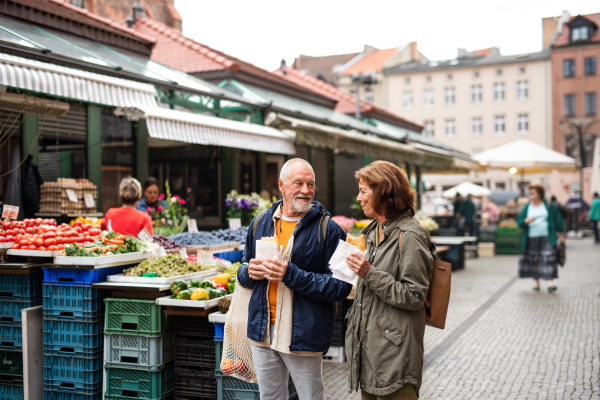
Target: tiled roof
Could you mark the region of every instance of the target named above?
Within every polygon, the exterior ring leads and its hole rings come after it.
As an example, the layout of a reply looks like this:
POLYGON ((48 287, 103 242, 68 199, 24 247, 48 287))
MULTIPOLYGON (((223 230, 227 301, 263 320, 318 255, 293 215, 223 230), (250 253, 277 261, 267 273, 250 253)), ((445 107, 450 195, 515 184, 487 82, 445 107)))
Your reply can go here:
POLYGON ((147 18, 140 17, 133 26, 136 31, 156 38, 157 42, 153 50, 151 58, 158 62, 187 73, 194 73, 214 71, 219 71, 227 69, 234 72, 242 71, 268 81, 298 90, 303 91, 306 90, 263 69, 197 42, 186 37, 180 32, 160 23, 147 18))
POLYGON ((307 71, 307 73, 314 77, 323 76, 328 82, 333 83, 337 80, 332 71, 335 66, 341 66, 343 65, 359 54, 360 53, 350 53, 352 54, 347 54, 324 56, 314 56, 300 55, 294 62, 294 68, 301 71, 307 71))
POLYGON ((355 63, 342 73, 345 75, 350 75, 354 73, 363 73, 369 71, 374 71, 378 72, 383 70, 383 67, 387 60, 389 60, 398 49, 399 48, 390 48, 392 49, 377 50, 367 55, 360 60, 355 63))
MULTIPOLYGON (((335 86, 313 77, 302 73, 299 71, 289 67, 284 70, 279 69, 274 71, 273 74, 277 75, 297 84, 320 94, 331 99, 338 101, 335 110, 347 114, 351 114, 355 112, 356 106, 356 100, 354 95, 335 86)), ((370 102, 360 99, 360 105, 361 113, 378 113, 414 126, 417 131, 422 130, 422 125, 393 113, 370 102)))
MULTIPOLYGON (((557 38, 555 42, 552 47, 557 47, 566 46, 570 44, 570 30, 567 23, 563 25, 563 29, 561 34, 557 38)), ((591 14, 579 16, 572 17, 569 21, 569 23, 575 19, 575 18, 582 17, 593 22, 600 27, 600 13, 595 14, 591 14)), ((596 29, 596 30, 590 41, 591 42, 600 42, 600 29, 596 29)))
POLYGON ((119 24, 90 12, 86 10, 72 5, 68 2, 63 0, 11 0, 14 2, 30 8, 38 10, 86 25, 103 30, 112 32, 117 31, 123 36, 147 43, 151 44, 157 42, 154 38, 135 31, 124 25, 119 24))

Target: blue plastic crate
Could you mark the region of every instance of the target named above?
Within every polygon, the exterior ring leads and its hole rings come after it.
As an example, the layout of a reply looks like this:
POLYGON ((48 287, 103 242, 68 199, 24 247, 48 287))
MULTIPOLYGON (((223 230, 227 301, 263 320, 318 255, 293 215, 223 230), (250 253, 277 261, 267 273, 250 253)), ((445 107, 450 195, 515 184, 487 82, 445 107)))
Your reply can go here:
POLYGON ((8 300, 13 301, 34 301, 42 296, 42 291, 41 287, 42 283, 42 275, 10 275, 0 274, 0 301, 8 300))
POLYGON ((86 395, 90 396, 93 395, 99 395, 101 399, 103 380, 91 384, 78 382, 56 382, 44 380, 44 391, 59 393, 63 394, 86 395))
POLYGON ((82 347, 73 347, 72 344, 65 345, 63 344, 59 344, 43 343, 43 349, 44 355, 61 356, 67 356, 89 358, 93 358, 103 356, 103 347, 94 347, 90 348, 82 347))
POLYGON ((102 322, 89 323, 69 321, 45 320, 43 322, 43 343, 52 345, 50 350, 55 350, 68 348, 73 350, 73 352, 94 351, 98 349, 103 352, 103 327, 102 322))
POLYGON ((57 285, 43 284, 43 309, 44 319, 53 319, 68 320, 84 322, 93 322, 104 318, 104 302, 107 292, 102 290, 93 289, 89 286, 57 285))
POLYGON ((7 300, 0 300, 0 325, 10 325, 21 326, 22 322, 22 309, 42 305, 42 300, 41 295, 29 301, 7 300))
POLYGON ((213 323, 215 330, 214 340, 217 341, 223 341, 224 333, 224 323, 213 323))
POLYGON ((48 269, 43 269, 43 284, 64 285, 71 285, 88 286, 94 283, 105 282, 108 276, 122 273, 123 270, 132 266, 134 264, 113 267, 89 270, 69 269, 56 268, 48 269))
POLYGON ((216 257, 232 262, 236 262, 241 260, 243 256, 243 252, 241 251, 228 251, 230 252, 226 252, 214 254, 216 257))
POLYGON ((0 400, 24 400, 24 391, 22 386, 0 385, 0 400))
POLYGON ((0 350, 18 351, 22 351, 22 329, 20 325, 18 326, 15 325, 11 326, 10 325, 6 326, 0 325, 0 350))
POLYGON ((43 360, 44 382, 55 386, 64 387, 71 383, 82 383, 93 384, 102 380, 103 372, 103 357, 87 358, 56 356, 52 356, 44 355, 43 360))
POLYGON ((44 395, 43 400, 102 400, 102 394, 101 392, 91 395, 80 394, 63 392, 55 391, 50 391, 44 390, 44 395))

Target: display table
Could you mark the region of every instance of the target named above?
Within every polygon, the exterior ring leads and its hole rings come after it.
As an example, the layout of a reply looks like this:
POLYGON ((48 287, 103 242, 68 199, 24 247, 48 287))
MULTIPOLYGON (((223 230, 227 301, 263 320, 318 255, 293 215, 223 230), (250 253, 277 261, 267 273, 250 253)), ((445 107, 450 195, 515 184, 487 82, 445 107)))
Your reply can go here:
POLYGON ((453 271, 459 270, 465 268, 465 243, 473 243, 477 241, 477 237, 449 236, 432 236, 431 239, 433 243, 437 245, 447 246, 451 247, 446 251, 440 252, 441 260, 450 263, 453 271))

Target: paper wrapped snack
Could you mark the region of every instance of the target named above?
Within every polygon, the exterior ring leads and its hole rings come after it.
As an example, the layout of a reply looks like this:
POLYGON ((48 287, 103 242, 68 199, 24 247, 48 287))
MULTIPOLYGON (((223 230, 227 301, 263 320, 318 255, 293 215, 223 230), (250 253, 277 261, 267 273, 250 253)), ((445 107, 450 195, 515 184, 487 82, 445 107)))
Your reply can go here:
POLYGON ((360 250, 365 252, 366 246, 365 239, 363 234, 356 238, 348 234, 346 240, 346 242, 354 246, 360 250))
POLYGON ((271 237, 264 237, 256 241, 255 252, 255 259, 263 259, 272 258, 281 259, 281 253, 278 248, 280 248, 278 238, 275 236, 271 237))
POLYGON ((340 240, 337 248, 329 262, 329 267, 332 271, 333 277, 348 283, 356 284, 358 277, 354 271, 347 266, 346 257, 357 252, 364 256, 366 256, 364 235, 357 238, 354 238, 348 235, 347 242, 340 240), (358 246, 354 245, 355 242, 358 246))

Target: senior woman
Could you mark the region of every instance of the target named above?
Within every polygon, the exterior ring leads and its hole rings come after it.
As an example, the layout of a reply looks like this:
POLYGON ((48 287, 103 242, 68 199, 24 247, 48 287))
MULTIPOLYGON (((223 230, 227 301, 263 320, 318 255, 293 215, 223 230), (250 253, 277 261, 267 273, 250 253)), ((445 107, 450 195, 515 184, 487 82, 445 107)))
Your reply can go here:
POLYGON ((141 198, 142 192, 140 183, 136 178, 127 177, 122 180, 119 187, 119 193, 123 204, 122 207, 109 209, 102 220, 101 225, 101 230, 107 230, 110 222, 110 226, 114 232, 127 235, 137 236, 140 231, 145 228, 149 234, 153 234, 152 222, 149 215, 142 211, 136 209, 136 205, 141 198))
POLYGON ((432 246, 427 232, 413 217, 415 212, 414 191, 404 173, 391 162, 376 161, 356 172, 355 177, 359 187, 358 200, 366 216, 376 219, 363 231, 365 237, 367 254, 366 258, 355 252, 346 259, 348 265, 359 277, 354 305, 346 316, 346 352, 350 373, 349 380, 351 391, 361 389, 361 399, 366 400, 378 400, 417 399, 422 380, 424 347, 423 342, 426 319, 424 302, 427 295, 433 268, 432 246))
POLYGON ((519 278, 534 278, 534 291, 540 291, 539 279, 547 280, 548 292, 552 293, 557 289, 552 280, 557 278, 557 259, 555 249, 557 245, 557 235, 559 240, 564 241, 562 233, 564 229, 563 219, 558 209, 550 202, 544 201, 545 188, 540 185, 530 185, 528 189, 530 202, 526 205, 516 219, 519 226, 525 230, 522 236, 522 253, 519 260, 519 278))

